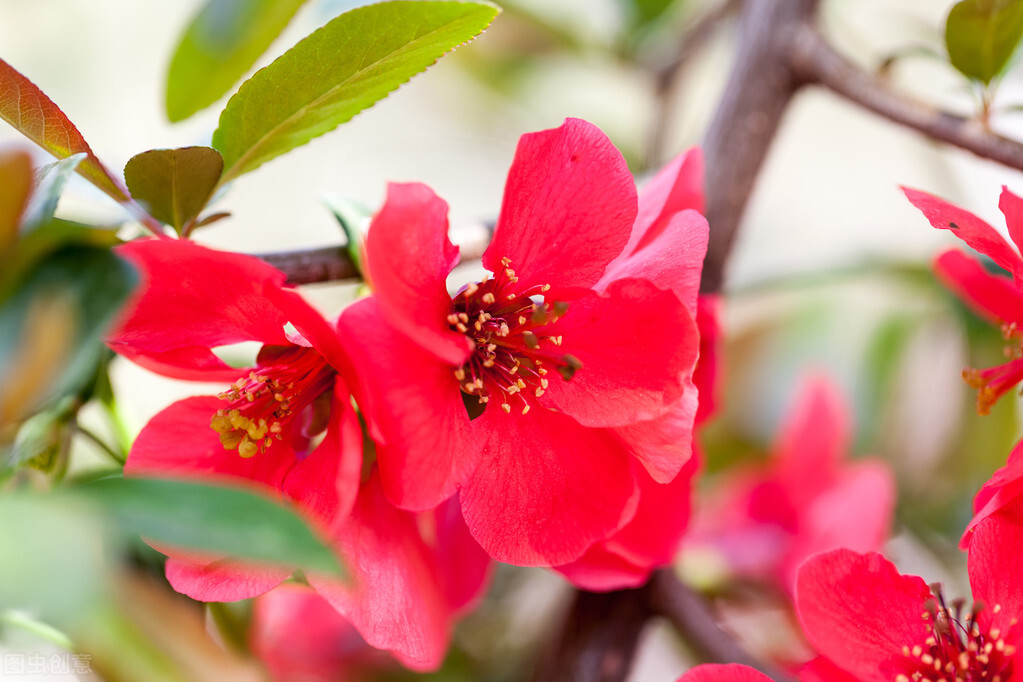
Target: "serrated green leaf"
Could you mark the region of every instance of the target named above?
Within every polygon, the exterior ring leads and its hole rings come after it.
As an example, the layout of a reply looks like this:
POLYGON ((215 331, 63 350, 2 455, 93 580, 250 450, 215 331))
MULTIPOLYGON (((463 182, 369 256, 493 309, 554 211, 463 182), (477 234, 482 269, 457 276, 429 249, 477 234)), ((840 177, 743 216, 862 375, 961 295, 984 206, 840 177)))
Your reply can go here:
POLYGON ((78 153, 39 168, 35 175, 35 188, 26 207, 22 221, 22 232, 29 232, 53 219, 61 195, 68 181, 79 165, 87 156, 83 153, 78 153))
POLYGON ((144 478, 108 478, 82 486, 81 491, 101 503, 118 526, 128 532, 160 544, 261 562, 267 562, 335 574, 342 572, 337 555, 323 543, 304 521, 291 510, 262 496, 242 489, 166 479, 144 478))
POLYGON ((223 96, 253 65, 285 28, 305 0, 209 0, 186 29, 171 61, 167 79, 166 98, 166 113, 171 122, 181 121, 212 104, 223 96))
POLYGON ((986 85, 1002 72, 1023 36, 1023 0, 962 0, 951 9, 946 22, 945 41, 950 61, 954 67, 964 75, 986 85))
POLYGON ((361 7, 338 16, 245 82, 224 108, 212 144, 223 154, 225 167, 221 184, 335 128, 381 99, 455 47, 472 39, 490 24, 500 9, 482 2, 398 1, 361 7))
POLYGON ((132 157, 127 163, 124 170, 125 180, 133 198, 154 217, 179 231, 205 207, 215 187, 223 169, 223 160, 219 152, 209 147, 196 146, 176 149, 161 149, 147 151, 132 157))

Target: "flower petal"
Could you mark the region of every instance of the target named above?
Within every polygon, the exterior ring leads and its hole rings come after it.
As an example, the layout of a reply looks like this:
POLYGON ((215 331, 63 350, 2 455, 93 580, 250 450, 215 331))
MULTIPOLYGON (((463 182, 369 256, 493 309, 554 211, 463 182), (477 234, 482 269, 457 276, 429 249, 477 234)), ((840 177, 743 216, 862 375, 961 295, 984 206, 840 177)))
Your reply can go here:
POLYGON ((999 207, 1005 218, 1010 238, 1018 249, 1023 249, 1023 200, 1003 185, 999 203, 999 207))
POLYGON ((294 464, 295 454, 284 442, 276 441, 265 451, 250 458, 243 458, 234 450, 227 450, 221 445, 218 435, 210 426, 210 419, 225 403, 211 396, 188 398, 175 402, 153 417, 142 430, 134 442, 125 466, 125 475, 176 477, 228 482, 235 485, 241 480, 256 484, 260 489, 276 493, 286 472, 294 464))
POLYGON ((350 621, 371 646, 392 651, 407 666, 420 671, 436 669, 442 661, 450 639, 453 615, 438 587, 437 572, 432 553, 419 534, 413 514, 394 508, 386 499, 375 473, 363 486, 348 521, 339 527, 335 542, 352 574, 348 581, 314 574, 308 576, 310 584, 350 621))
POLYGON ((464 335, 451 330, 446 318, 452 311, 452 302, 446 287, 446 278, 458 260, 458 248, 452 245, 448 237, 447 204, 425 185, 416 183, 402 184, 391 183, 385 204, 374 217, 366 238, 366 261, 367 273, 382 308, 391 324, 411 339, 450 364, 459 365, 465 360, 471 349, 464 335))
MULTIPOLYGON (((287 312, 273 304, 266 294, 281 290, 285 279, 284 274, 254 257, 208 249, 186 240, 150 239, 126 243, 115 250, 139 268, 143 280, 119 327, 109 335, 110 342, 123 350, 130 348, 129 356, 153 356, 149 368, 177 377, 176 368, 200 372, 209 369, 222 370, 227 366, 210 356, 209 349, 218 346, 253 340, 269 344, 289 344, 283 327, 289 320, 287 312)), ((294 306, 309 306, 300 299, 295 299, 294 306)))
POLYGON ((386 668, 391 660, 385 654, 369 647, 355 629, 345 618, 314 590, 298 584, 284 584, 263 595, 254 602, 252 625, 249 631, 249 642, 253 652, 260 658, 276 680, 300 680, 304 682, 334 682, 338 680, 356 679, 359 674, 377 668, 386 668))
POLYGON ((460 492, 463 513, 471 533, 494 559, 519 565, 561 565, 577 559, 587 547, 618 529, 633 516, 639 494, 631 471, 629 450, 612 431, 585 428, 565 415, 538 408, 525 415, 504 413, 490 408, 472 423, 487 435, 483 461, 460 492))
POLYGON ((565 316, 547 328, 564 338, 558 351, 574 355, 583 365, 568 381, 552 380, 543 399, 545 403, 556 407, 588 427, 622 426, 659 417, 683 394, 685 376, 691 376, 697 356, 699 340, 695 322, 675 295, 643 280, 627 279, 613 282, 603 295, 591 294, 571 303, 565 316))
POLYGON ((837 387, 823 375, 812 375, 804 379, 792 407, 788 410, 773 447, 774 457, 773 461, 778 477, 796 507, 805 508, 812 499, 835 480, 850 446, 851 428, 849 409, 837 387))
POLYGON ((599 129, 585 121, 570 118, 560 127, 521 136, 508 177, 501 210, 493 240, 483 257, 483 266, 495 273, 504 269, 502 258, 508 258, 522 288, 546 284, 562 287, 590 287, 599 280, 608 263, 620 253, 628 240, 637 213, 637 200, 634 182, 622 155, 599 129))
POLYGON ((362 467, 362 432, 347 389, 342 380, 337 378, 333 392, 330 420, 325 437, 321 443, 305 457, 297 461, 282 481, 282 490, 313 518, 328 527, 349 514, 359 489, 362 467))
POLYGON ((646 279, 661 288, 673 291, 686 306, 691 315, 695 315, 704 258, 706 254, 709 234, 708 224, 705 218, 695 211, 686 210, 671 217, 661 232, 642 248, 626 257, 617 257, 608 267, 595 288, 600 291, 611 282, 626 278, 646 279))
POLYGON ((350 341, 350 352, 365 377, 357 397, 367 418, 378 435, 377 454, 383 486, 389 499, 402 508, 420 510, 432 508, 455 493, 459 484, 467 480, 480 461, 480 448, 454 376, 454 367, 440 360, 391 327, 377 298, 371 297, 358 301, 344 310, 339 325, 350 341))
POLYGON ((673 480, 681 469, 690 458, 692 451, 694 418, 697 413, 700 395, 691 380, 685 380, 685 393, 664 414, 653 419, 613 429, 629 444, 633 454, 643 465, 657 483, 667 483, 673 480))
POLYGON ((877 553, 859 554, 843 548, 811 557, 799 570, 796 587, 796 607, 806 636, 818 652, 863 682, 883 682, 893 679, 892 666, 902 659, 902 646, 923 645, 930 632, 921 617, 930 593, 921 577, 900 575, 892 563, 877 553))
POLYGON ((703 173, 703 157, 701 148, 695 147, 682 153, 665 166, 643 188, 638 197, 638 215, 628 244, 622 254, 631 254, 646 247, 659 237, 674 216, 686 210, 693 210, 704 214, 703 173))
POLYGON ((975 514, 966 529, 960 542, 960 548, 965 550, 970 546, 973 533, 978 524, 991 515, 1012 504, 1023 495, 1023 440, 1019 440, 1009 455, 1005 466, 998 469, 976 494, 973 505, 975 514))
POLYGON ((933 265, 935 273, 945 286, 951 290, 969 305, 976 313, 995 322, 1015 322, 1023 325, 1023 294, 1008 277, 996 275, 988 271, 981 262, 956 249, 951 249, 940 254, 935 260, 933 265))
POLYGON ((973 214, 931 194, 907 188, 902 188, 907 197, 925 216, 934 228, 949 230, 975 250, 990 257, 1002 268, 1018 277, 1023 273, 1023 259, 993 227, 973 214))
POLYGON ((821 552, 842 547, 859 552, 877 551, 881 548, 890 531, 896 496, 894 476, 888 463, 879 459, 858 461, 843 468, 834 484, 821 491, 799 511, 799 525, 780 570, 783 584, 787 589, 794 589, 798 567, 809 557, 821 552))
POLYGON ((1006 632, 1011 620, 1017 620, 1023 613, 1023 593, 1016 582, 1008 577, 1020 575, 1023 570, 1023 500, 1017 499, 1014 503, 996 512, 975 526, 969 549, 968 570, 974 601, 984 603, 983 618, 993 622, 1006 632))
POLYGON ((699 403, 694 424, 699 425, 710 419, 716 413, 718 394, 724 383, 721 356, 722 334, 720 321, 721 315, 721 297, 717 295, 704 295, 698 297, 696 319, 700 337, 699 357, 693 375, 693 380, 699 392, 699 403))
POLYGON ((482 596, 490 577, 493 564, 489 556, 470 534, 463 518, 459 498, 455 496, 439 505, 435 510, 421 515, 419 520, 422 527, 425 519, 431 519, 436 540, 433 547, 435 560, 438 570, 438 583, 450 607, 457 612, 469 611, 482 596))
POLYGON ((699 458, 694 456, 672 482, 665 484, 656 483, 641 467, 634 465, 634 472, 640 492, 639 502, 634 517, 617 532, 604 541, 594 544, 575 562, 555 568, 581 589, 601 591, 637 587, 645 582, 653 569, 670 564, 683 539, 689 521, 691 485, 699 466, 699 458))
POLYGON ((769 682, 771 678, 751 667, 740 664, 703 664, 695 667, 686 672, 677 682, 769 682))
POLYGON ((288 578, 293 573, 292 569, 282 567, 247 563, 224 559, 207 564, 196 563, 172 557, 166 561, 165 572, 168 581, 175 590, 199 601, 229 602, 256 597, 274 588, 288 578))

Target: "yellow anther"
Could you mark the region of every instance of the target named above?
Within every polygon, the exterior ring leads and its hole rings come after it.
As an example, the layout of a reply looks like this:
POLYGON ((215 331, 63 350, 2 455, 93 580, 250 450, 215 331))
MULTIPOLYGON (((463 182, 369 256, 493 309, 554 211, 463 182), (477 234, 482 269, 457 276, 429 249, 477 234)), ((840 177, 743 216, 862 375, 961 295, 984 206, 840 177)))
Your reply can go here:
POLYGON ((507 403, 502 403, 501 407, 504 412, 506 413, 510 413, 511 411, 511 405, 507 403))
POLYGON ((488 304, 492 304, 497 300, 492 292, 488 292, 482 296, 483 303, 488 304))
POLYGON ((238 448, 239 455, 245 458, 250 458, 257 454, 259 447, 253 442, 246 438, 239 443, 238 448))
POLYGON ((526 404, 523 408, 522 410, 522 414, 524 415, 528 413, 530 409, 530 405, 526 404))

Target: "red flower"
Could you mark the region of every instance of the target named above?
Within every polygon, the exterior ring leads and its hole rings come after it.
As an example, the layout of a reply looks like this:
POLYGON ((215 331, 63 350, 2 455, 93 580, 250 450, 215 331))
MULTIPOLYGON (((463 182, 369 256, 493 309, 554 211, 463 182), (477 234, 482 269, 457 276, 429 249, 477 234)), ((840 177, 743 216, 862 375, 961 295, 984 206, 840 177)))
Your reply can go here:
POLYGON ((980 489, 974 499, 974 517, 968 525, 960 542, 960 547, 965 550, 969 548, 974 529, 982 521, 998 511, 1010 508, 1019 509, 1016 513, 1023 513, 1023 439, 1015 445, 1008 458, 1006 465, 999 469, 980 489))
MULTIPOLYGON (((373 220, 366 242, 366 264, 376 294, 345 309, 340 322, 358 366, 369 368, 358 390, 378 448, 381 477, 388 498, 405 509, 427 509, 460 490, 461 507, 473 535, 495 559, 526 565, 562 564, 576 559, 590 545, 622 527, 634 515, 639 493, 631 465, 637 459, 657 482, 670 482, 684 465, 689 452, 668 454, 630 443, 625 428, 664 416, 683 395, 698 351, 695 321, 675 293, 631 273, 597 286, 609 264, 628 244, 637 212, 635 188, 622 157, 599 129, 571 118, 561 128, 523 136, 510 172, 497 228, 482 264, 494 274, 462 287, 452 300, 444 283, 458 256, 447 236, 446 204, 423 185, 390 185, 386 203, 373 220)), ((705 222, 693 220, 695 229, 706 229, 705 222)))
POLYGON ((740 575, 772 581, 786 591, 791 591, 798 566, 810 555, 842 546, 862 551, 877 550, 888 535, 895 498, 893 475, 885 462, 874 459, 845 462, 850 436, 849 412, 836 388, 821 376, 807 381, 780 430, 769 464, 736 471, 723 480, 701 512, 686 542, 686 552, 709 551, 722 558, 730 570, 740 575))
MULTIPOLYGON (((291 500, 332 542, 353 576, 345 583, 312 574, 306 577, 374 647, 394 650, 407 664, 420 669, 434 668, 442 660, 456 614, 480 592, 487 575, 487 556, 472 543, 454 502, 419 516, 394 508, 383 499, 377 475, 363 476, 362 433, 341 370, 350 371, 335 330, 296 293, 283 287, 284 275, 254 258, 213 251, 185 241, 156 240, 127 244, 118 250, 137 265, 145 278, 140 295, 109 345, 142 365, 178 378, 233 382, 220 396, 195 397, 176 402, 152 418, 136 439, 124 470, 129 475, 170 476, 241 483, 291 500), (246 340, 264 342, 254 369, 232 369, 215 357, 210 348, 246 340), (289 322, 297 332, 285 332, 289 322)), ((260 595, 288 578, 293 570, 283 566, 256 566, 225 557, 160 547, 167 554, 166 577, 177 590, 201 601, 231 601, 260 595)))
POLYGON ((739 664, 703 664, 695 667, 686 672, 677 682, 770 682, 771 678, 751 667, 739 664))
POLYGON ((806 636, 826 661, 813 667, 817 679, 854 679, 866 682, 901 680, 1000 680, 1007 682, 1023 678, 1019 652, 1023 630, 1017 620, 1023 613, 1023 594, 1013 579, 1023 568, 1023 523, 1018 515, 1000 511, 980 523, 975 530, 968 559, 969 577, 975 604, 969 608, 962 600, 946 601, 938 585, 932 593, 921 577, 901 575, 893 565, 878 553, 860 554, 843 548, 812 557, 800 570, 796 588, 796 606, 806 636), (841 670, 836 677, 823 674, 831 665, 841 670))
POLYGON ((948 229, 974 249, 988 256, 1000 267, 1011 274, 1011 278, 990 273, 981 263, 956 250, 945 251, 935 261, 935 272, 942 281, 981 315, 1001 324, 1010 361, 984 370, 966 369, 963 374, 968 383, 978 390, 978 413, 987 414, 994 403, 1023 379, 1023 261, 1018 252, 1023 239, 1023 201, 1004 186, 998 206, 1005 217, 1010 237, 1015 245, 1015 249, 991 226, 973 214, 926 193, 904 188, 905 194, 916 207, 921 210, 935 228, 948 229))
POLYGON ((645 582, 653 569, 672 562, 689 522, 691 484, 701 463, 692 435, 693 422, 703 422, 711 413, 716 375, 718 330, 716 297, 698 297, 701 267, 707 244, 707 231, 702 228, 703 192, 702 156, 698 148, 687 152, 662 169, 640 193, 638 216, 627 247, 607 268, 597 288, 627 277, 647 278, 662 288, 673 290, 696 320, 700 334, 699 360, 693 377, 685 376, 685 392, 663 416, 621 429, 635 449, 644 449, 648 458, 668 457, 686 459, 685 467, 669 483, 659 482, 635 459, 632 470, 641 493, 634 518, 611 536, 590 546, 578 560, 555 568, 578 587, 590 590, 612 590, 638 586, 645 582))

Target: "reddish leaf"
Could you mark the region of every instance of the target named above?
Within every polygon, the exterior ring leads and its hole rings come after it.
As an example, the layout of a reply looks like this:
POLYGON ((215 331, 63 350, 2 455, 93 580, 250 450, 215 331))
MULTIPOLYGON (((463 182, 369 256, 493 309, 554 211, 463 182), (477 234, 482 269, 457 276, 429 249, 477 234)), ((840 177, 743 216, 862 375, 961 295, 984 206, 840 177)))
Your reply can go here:
POLYGON ((130 201, 127 191, 119 181, 104 167, 75 126, 59 108, 34 84, 0 58, 0 116, 27 137, 58 158, 66 158, 77 153, 87 153, 86 157, 77 168, 78 172, 110 196, 120 202, 130 201))

